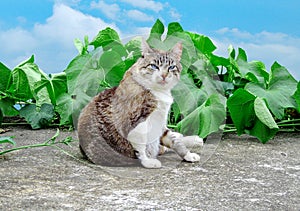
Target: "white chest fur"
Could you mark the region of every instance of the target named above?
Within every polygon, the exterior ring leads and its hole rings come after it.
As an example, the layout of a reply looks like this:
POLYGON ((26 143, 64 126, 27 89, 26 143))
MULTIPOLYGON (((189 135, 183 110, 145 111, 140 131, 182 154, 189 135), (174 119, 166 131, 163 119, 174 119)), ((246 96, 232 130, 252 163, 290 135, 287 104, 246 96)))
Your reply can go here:
POLYGON ((130 131, 127 138, 135 148, 135 145, 144 144, 148 145, 152 143, 157 143, 159 140, 166 127, 167 119, 169 110, 171 105, 173 101, 173 99, 170 93, 171 92, 157 91, 151 91, 152 93, 155 97, 158 103, 156 109, 149 115, 145 121, 137 125, 134 129, 130 131))

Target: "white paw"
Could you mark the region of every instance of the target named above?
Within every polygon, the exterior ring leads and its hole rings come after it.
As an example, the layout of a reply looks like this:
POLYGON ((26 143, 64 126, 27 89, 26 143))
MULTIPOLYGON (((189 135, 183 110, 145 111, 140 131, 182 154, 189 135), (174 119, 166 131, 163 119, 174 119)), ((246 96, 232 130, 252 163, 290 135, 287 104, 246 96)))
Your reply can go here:
POLYGON ((200 161, 200 156, 198 154, 189 152, 184 156, 184 160, 190 162, 196 162, 200 161))
POLYGON ((142 160, 141 163, 145 168, 161 168, 161 166, 162 166, 160 161, 156 159, 145 159, 147 160, 142 160))

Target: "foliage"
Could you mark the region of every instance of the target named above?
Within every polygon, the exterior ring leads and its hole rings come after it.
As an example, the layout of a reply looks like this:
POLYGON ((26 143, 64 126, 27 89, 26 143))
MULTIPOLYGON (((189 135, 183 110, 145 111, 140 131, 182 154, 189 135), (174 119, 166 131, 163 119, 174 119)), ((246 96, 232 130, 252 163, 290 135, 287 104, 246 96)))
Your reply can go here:
POLYGON ((37 106, 33 104, 31 104, 23 107, 20 111, 20 116, 25 118, 28 123, 32 126, 32 129, 45 128, 43 127, 49 126, 50 123, 54 116, 54 109, 52 104, 44 104, 37 108, 37 106))
MULTIPOLYGON (((223 128, 226 120, 225 129, 234 127, 239 135, 245 133, 255 136, 264 144, 273 137, 279 130, 288 125, 295 130, 299 130, 295 126, 299 123, 300 101, 300 86, 287 70, 275 61, 269 73, 266 69, 265 65, 259 61, 248 62, 246 52, 239 47, 237 53, 231 45, 228 49, 228 58, 215 55, 216 45, 206 36, 187 31, 186 32, 178 22, 170 23, 167 28, 158 19, 153 26, 147 41, 152 47, 164 50, 170 49, 178 42, 183 43, 182 68, 181 80, 172 92, 174 100, 169 117, 168 126, 187 135, 194 134, 204 137, 223 128)), ((35 129, 49 126, 58 120, 60 125, 71 125, 76 126, 76 121, 82 108, 99 92, 118 85, 124 74, 136 61, 141 55, 141 37, 136 37, 123 44, 116 30, 107 28, 100 31, 91 42, 86 35, 83 42, 75 38, 74 44, 79 53, 62 73, 46 75, 34 62, 34 55, 11 70, 0 62, 0 124, 3 116, 13 116, 20 115, 35 129)))

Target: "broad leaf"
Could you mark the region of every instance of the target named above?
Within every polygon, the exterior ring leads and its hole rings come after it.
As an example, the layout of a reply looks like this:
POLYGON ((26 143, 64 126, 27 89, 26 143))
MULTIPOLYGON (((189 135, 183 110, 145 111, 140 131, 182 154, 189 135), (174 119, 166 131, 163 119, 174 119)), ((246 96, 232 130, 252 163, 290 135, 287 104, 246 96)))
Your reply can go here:
POLYGON ((161 40, 161 37, 164 32, 165 28, 164 30, 164 26, 162 22, 158 19, 157 19, 155 23, 152 27, 150 33, 150 35, 148 39, 148 43, 151 39, 154 39, 161 40))
POLYGON ((181 78, 180 82, 174 87, 172 91, 172 95, 181 113, 185 116, 187 116, 207 100, 208 96, 208 93, 204 92, 206 91, 195 86, 192 79, 190 78, 186 75, 182 75, 181 78))
POLYGON ((254 102, 254 110, 257 117, 261 122, 269 128, 272 129, 279 129, 276 123, 273 118, 272 114, 269 111, 264 100, 258 97, 257 97, 254 102))
POLYGON ((68 93, 60 95, 60 96, 57 100, 57 107, 56 105, 55 110, 60 116, 60 125, 71 125, 73 124, 76 128, 79 115, 81 111, 84 107, 91 99, 92 98, 85 93, 80 91, 81 90, 76 90, 76 92, 72 95, 68 93))
POLYGON ((3 115, 1 107, 0 108, 0 127, 2 125, 3 119, 3 115))
POLYGON ((269 77, 269 73, 266 71, 265 66, 262 62, 258 61, 253 61, 248 63, 247 60, 246 52, 243 49, 239 48, 239 53, 237 58, 237 62, 238 68, 242 78, 244 78, 252 82, 258 83, 263 85, 267 81, 269 77))
POLYGON ((169 24, 168 27, 167 35, 170 36, 168 35, 173 35, 175 33, 179 33, 184 32, 183 28, 181 26, 178 22, 173 22, 169 24))
POLYGON ((264 101, 261 99, 256 97, 250 93, 243 89, 238 89, 227 101, 228 110, 229 110, 231 118, 237 130, 238 135, 244 134, 244 133, 255 136, 263 143, 265 143, 274 136, 278 132, 278 128, 264 101))
POLYGON ((11 74, 11 70, 5 66, 5 65, 0 62, 0 76, 1 74, 0 81, 0 91, 5 92, 9 86, 11 81, 10 80, 11 74))
POLYGON ((141 37, 137 37, 132 39, 127 43, 125 45, 126 50, 128 53, 126 60, 124 61, 126 65, 126 69, 129 69, 137 60, 137 59, 141 57, 141 37))
POLYGON ((19 65, 13 69, 11 80, 12 78, 12 83, 8 91, 13 96, 23 101, 26 101, 30 99, 34 98, 38 101, 38 96, 36 92, 35 91, 35 87, 37 83, 41 80, 42 75, 44 75, 44 74, 38 67, 34 62, 34 56, 31 56, 30 58, 19 65))
POLYGON ((105 73, 99 62, 102 51, 97 49, 98 50, 91 52, 93 53, 78 56, 74 59, 70 63, 65 71, 67 77, 68 93, 73 94, 79 89, 86 93, 89 96, 94 96, 98 92, 100 81, 104 79, 105 73))
POLYGON ((121 43, 118 33, 113 29, 108 27, 105 29, 100 31, 96 37, 93 40, 90 44, 91 45, 93 45, 95 49, 99 47, 103 47, 104 48, 109 44, 113 42, 117 42, 121 43))
POLYGON ((211 40, 207 37, 203 35, 195 34, 197 33, 186 32, 191 38, 193 41, 195 46, 198 50, 204 54, 211 54, 216 48, 216 47, 211 40))
POLYGON ((48 97, 53 105, 54 105, 55 107, 57 98, 62 94, 67 92, 67 85, 66 74, 65 72, 61 72, 63 73, 51 74, 48 76, 43 76, 41 80, 36 85, 35 92, 40 92, 40 90, 45 89, 47 90, 48 96, 48 97))
POLYGON ((278 119, 282 119, 284 116, 284 109, 289 107, 293 108, 297 107, 295 101, 292 96, 295 92, 297 88, 297 82, 290 74, 287 69, 275 62, 272 66, 270 74, 267 83, 266 88, 260 84, 252 82, 247 84, 245 87, 245 89, 254 95, 262 98, 266 99, 267 105, 271 111, 278 119))
POLYGON ((109 83, 112 86, 117 86, 123 77, 124 74, 126 70, 126 65, 124 61, 123 61, 121 57, 117 52, 113 51, 107 51, 102 54, 100 59, 99 62, 100 66, 103 68, 105 75, 105 81, 109 83))
POLYGON ((200 106, 191 113, 180 122, 179 122, 177 126, 180 132, 186 135, 190 135, 197 134, 202 138, 206 137, 210 134, 219 130, 220 125, 224 122, 226 114, 224 105, 218 94, 213 94, 200 106))
POLYGON ((294 95, 293 96, 297 103, 297 108, 299 113, 300 111, 300 82, 299 80, 297 87, 297 89, 294 95))
POLYGON ((17 116, 19 113, 14 106, 15 105, 15 101, 13 99, 7 98, 2 98, 4 99, 0 99, 0 109, 1 109, 4 116, 17 116))
POLYGON ((51 122, 54 116, 54 109, 53 105, 49 104, 44 104, 39 108, 35 106, 37 105, 30 104, 32 105, 27 105, 20 110, 20 116, 25 118, 27 122, 31 125, 32 129, 36 129, 43 128, 50 125, 51 122))

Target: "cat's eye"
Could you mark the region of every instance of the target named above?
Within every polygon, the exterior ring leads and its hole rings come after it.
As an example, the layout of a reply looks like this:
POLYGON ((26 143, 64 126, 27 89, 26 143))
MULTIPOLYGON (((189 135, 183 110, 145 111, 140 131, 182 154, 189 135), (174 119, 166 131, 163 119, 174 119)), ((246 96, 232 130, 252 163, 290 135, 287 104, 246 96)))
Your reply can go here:
POLYGON ((149 65, 152 70, 159 70, 159 67, 158 66, 154 64, 151 64, 149 65))
POLYGON ((171 65, 170 67, 169 65, 168 71, 175 71, 177 67, 175 65, 171 65))

